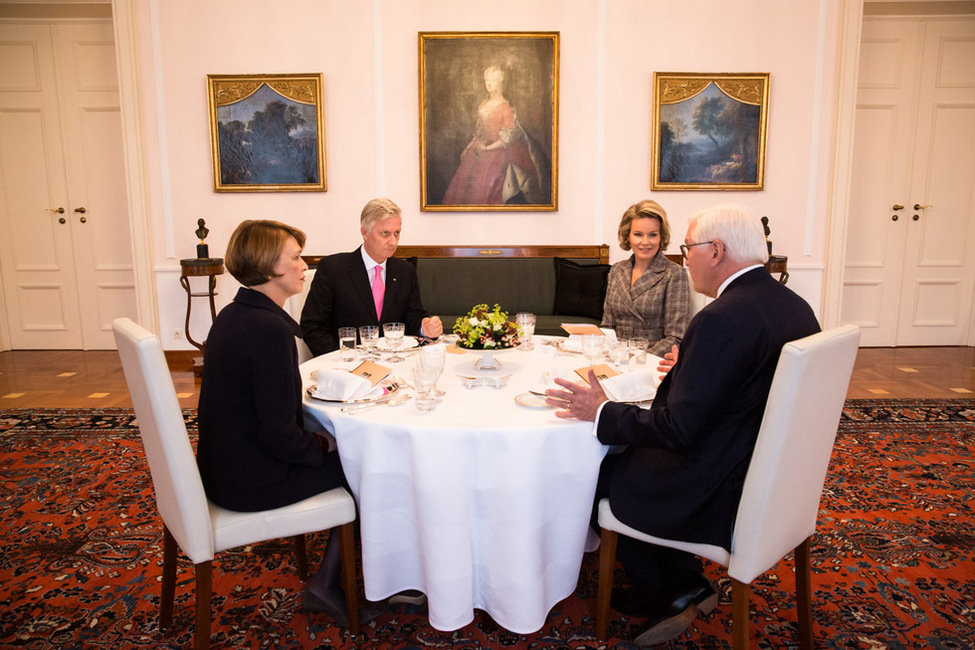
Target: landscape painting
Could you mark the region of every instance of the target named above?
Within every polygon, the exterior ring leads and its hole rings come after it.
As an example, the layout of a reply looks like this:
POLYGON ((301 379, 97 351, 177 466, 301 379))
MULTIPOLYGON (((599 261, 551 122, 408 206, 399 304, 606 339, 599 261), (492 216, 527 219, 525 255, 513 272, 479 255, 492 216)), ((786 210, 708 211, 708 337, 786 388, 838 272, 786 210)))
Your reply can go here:
POLYGON ((215 191, 326 191, 326 185, 322 106, 322 74, 304 75, 208 75, 208 87, 215 191))
POLYGON ((654 73, 653 137, 651 190, 763 190, 769 78, 767 73, 744 74, 654 73))

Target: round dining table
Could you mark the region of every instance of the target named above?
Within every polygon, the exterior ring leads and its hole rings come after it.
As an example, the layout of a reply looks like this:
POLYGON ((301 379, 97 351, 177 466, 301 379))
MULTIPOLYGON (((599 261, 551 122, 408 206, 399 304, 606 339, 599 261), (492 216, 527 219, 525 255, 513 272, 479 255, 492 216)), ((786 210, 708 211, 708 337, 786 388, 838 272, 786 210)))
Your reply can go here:
MULTIPOLYGON (((343 364, 335 352, 301 363, 305 413, 334 435, 342 465, 358 507, 365 595, 376 602, 407 589, 426 593, 430 625, 441 631, 457 630, 473 621, 475 608, 487 612, 501 627, 520 634, 540 630, 554 604, 574 593, 584 552, 595 548, 589 525, 599 466, 608 448, 596 440, 591 422, 555 418, 555 410, 528 392, 552 386, 553 376, 575 376, 574 369, 589 365, 581 355, 560 352, 544 337, 535 337, 534 350, 512 349, 498 353, 499 370, 476 370, 477 353, 449 349, 438 387, 444 394, 433 411, 419 411, 414 400, 345 413, 346 404, 315 399, 306 390, 314 384, 314 371, 323 368, 353 369, 362 359, 343 364)), ((377 360, 406 391, 419 351, 407 349, 401 362, 390 363, 386 355, 377 360)))

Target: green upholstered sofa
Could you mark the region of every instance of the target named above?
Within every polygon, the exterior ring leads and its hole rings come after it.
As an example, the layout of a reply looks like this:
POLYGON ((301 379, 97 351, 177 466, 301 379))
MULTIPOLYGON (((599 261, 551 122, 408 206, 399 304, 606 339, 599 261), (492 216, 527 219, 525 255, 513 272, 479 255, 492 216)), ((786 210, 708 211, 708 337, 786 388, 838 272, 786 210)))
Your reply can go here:
MULTIPOLYGON (((496 303, 513 318, 518 311, 528 311, 537 315, 536 334, 565 335, 560 326, 564 322, 600 323, 609 257, 609 247, 605 245, 532 246, 399 246, 395 256, 415 262, 424 306, 429 313, 442 317, 445 332, 451 331, 457 318, 465 314, 476 304, 485 303, 490 307, 496 303)), ((306 256, 309 266, 314 268, 321 256, 306 256)))

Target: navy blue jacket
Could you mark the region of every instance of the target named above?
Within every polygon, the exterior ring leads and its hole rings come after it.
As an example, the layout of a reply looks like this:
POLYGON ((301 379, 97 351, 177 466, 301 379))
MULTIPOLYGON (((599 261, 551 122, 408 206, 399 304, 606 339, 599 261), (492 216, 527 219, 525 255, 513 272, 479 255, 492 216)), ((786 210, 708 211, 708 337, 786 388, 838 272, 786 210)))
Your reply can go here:
POLYGON ((661 384, 649 411, 632 405, 607 403, 600 414, 597 430, 598 440, 609 445, 628 445, 620 456, 604 464, 611 507, 617 518, 632 527, 656 536, 730 547, 733 526, 747 469, 760 427, 776 364, 783 344, 821 331, 812 309, 802 298, 776 280, 762 267, 738 276, 715 301, 711 302, 691 320, 681 344, 678 361, 661 384))
POLYGON ((344 477, 337 459, 327 458, 315 435, 303 429, 302 395, 295 340, 300 328, 288 314, 263 293, 242 287, 232 303, 221 310, 211 327, 206 344, 198 412, 199 434, 197 462, 208 499, 223 507, 240 511, 258 511, 283 506, 343 484, 344 477))

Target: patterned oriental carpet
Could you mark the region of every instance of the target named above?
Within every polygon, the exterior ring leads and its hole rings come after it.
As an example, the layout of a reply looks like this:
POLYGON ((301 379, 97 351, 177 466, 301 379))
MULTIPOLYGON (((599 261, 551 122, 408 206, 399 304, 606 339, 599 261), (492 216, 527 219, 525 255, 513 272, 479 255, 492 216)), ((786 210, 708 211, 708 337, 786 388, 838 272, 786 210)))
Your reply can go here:
MULTIPOLYGON (((189 647, 192 643, 194 596, 190 562, 180 555, 174 628, 163 633, 158 626, 162 533, 138 433, 130 410, 0 410, 0 479, 0 647, 57 648, 189 647)), ((975 637, 975 400, 847 401, 822 502, 818 533, 813 546, 813 602, 817 648, 974 648, 975 637)), ((613 612, 608 642, 593 638, 597 554, 586 554, 576 593, 555 606, 543 628, 533 635, 516 635, 499 628, 481 611, 465 629, 444 633, 429 627, 423 607, 381 605, 383 613, 354 640, 330 625, 323 615, 301 613, 301 590, 289 542, 277 541, 219 555, 214 563, 212 644, 214 648, 272 647, 371 648, 631 648, 632 631, 641 623, 613 612)), ((752 648, 785 648, 797 646, 793 566, 790 557, 754 583, 751 605, 752 648)), ((727 648, 731 642, 730 582, 721 566, 705 567, 723 595, 717 609, 666 648, 727 648)), ((326 534, 309 538, 310 567, 317 567, 326 534)), ((195 414, 186 411, 189 427, 195 430, 195 414)), ((617 582, 625 580, 618 567, 617 582)))

